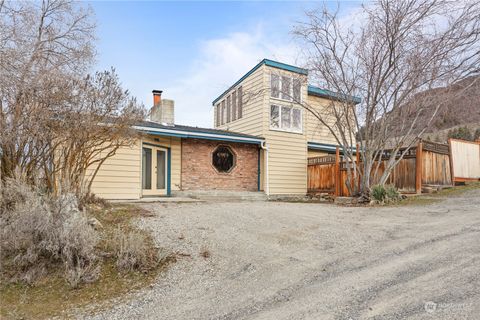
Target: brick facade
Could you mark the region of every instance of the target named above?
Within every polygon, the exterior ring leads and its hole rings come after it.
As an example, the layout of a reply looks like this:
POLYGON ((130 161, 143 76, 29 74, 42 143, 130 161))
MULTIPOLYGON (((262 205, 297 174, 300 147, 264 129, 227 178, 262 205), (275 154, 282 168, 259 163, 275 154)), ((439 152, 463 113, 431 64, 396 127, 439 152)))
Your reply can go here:
POLYGON ((181 186, 182 190, 220 190, 243 191, 258 191, 258 146, 251 144, 221 142, 215 141, 194 139, 182 139, 181 156, 181 186), (236 159, 235 167, 228 173, 220 173, 212 166, 212 152, 220 145, 229 146, 231 150, 235 153, 236 159))

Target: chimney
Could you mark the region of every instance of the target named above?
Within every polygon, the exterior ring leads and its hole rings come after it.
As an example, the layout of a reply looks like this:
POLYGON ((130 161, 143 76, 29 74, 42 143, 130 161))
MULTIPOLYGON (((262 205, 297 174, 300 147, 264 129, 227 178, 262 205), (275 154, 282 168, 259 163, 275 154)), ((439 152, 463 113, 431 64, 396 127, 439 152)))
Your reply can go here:
POLYGON ((151 121, 166 125, 174 125, 174 101, 167 99, 161 99, 162 90, 152 90, 154 104, 150 111, 150 119, 151 121))
POLYGON ((161 101, 161 95, 163 91, 161 90, 154 90, 152 91, 153 95, 153 104, 154 106, 159 104, 161 101))

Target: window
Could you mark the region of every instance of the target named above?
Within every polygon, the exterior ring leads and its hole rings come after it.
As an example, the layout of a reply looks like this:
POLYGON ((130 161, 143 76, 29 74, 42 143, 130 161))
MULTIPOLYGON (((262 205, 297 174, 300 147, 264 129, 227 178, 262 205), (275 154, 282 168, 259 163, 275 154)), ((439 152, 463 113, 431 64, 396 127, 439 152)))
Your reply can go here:
POLYGON ((237 105, 236 92, 235 90, 232 94, 232 121, 236 120, 237 118, 237 105))
POLYGON ((284 129, 290 129, 291 127, 292 119, 292 108, 290 107, 281 107, 281 128, 284 129))
POLYGON ((217 104, 216 109, 216 126, 219 127, 221 123, 221 114, 220 116, 221 112, 221 108, 220 104, 217 104))
POLYGON ((237 100, 238 114, 238 119, 242 118, 243 114, 243 98, 242 87, 239 87, 237 90, 237 96, 238 102, 237 100))
POLYGON ((280 78, 278 75, 272 74, 271 77, 271 97, 278 98, 280 97, 280 78))
POLYGON ((292 89, 293 99, 295 101, 301 101, 301 83, 300 79, 293 79, 293 85, 292 89))
POLYGON ((302 115, 301 110, 296 108, 292 108, 292 127, 293 131, 301 132, 302 130, 302 115))
POLYGON ((282 99, 287 100, 291 100, 291 79, 290 77, 282 76, 281 79, 281 95, 282 99))
POLYGON ((280 128, 280 107, 275 105, 271 105, 270 122, 270 127, 273 128, 277 129, 280 128))
POLYGON ((151 189, 152 185, 152 179, 151 175, 152 169, 152 149, 148 148, 142 148, 142 189, 151 189))
POLYGON ((271 97, 289 101, 296 101, 301 102, 301 79, 285 76, 280 76, 275 74, 271 74, 271 97))
POLYGON ((301 109, 288 106, 271 105, 270 114, 270 128, 275 130, 282 130, 284 131, 302 133, 302 111, 301 109))
POLYGON ((235 155, 231 149, 227 146, 218 146, 214 151, 212 155, 212 164, 217 171, 223 173, 228 173, 234 168, 236 159, 235 160, 235 155))
POLYGON ((231 97, 229 96, 227 98, 227 102, 226 121, 228 124, 231 120, 231 97))
POLYGON ((221 104, 221 123, 222 125, 225 124, 226 117, 225 110, 225 101, 223 100, 221 104))

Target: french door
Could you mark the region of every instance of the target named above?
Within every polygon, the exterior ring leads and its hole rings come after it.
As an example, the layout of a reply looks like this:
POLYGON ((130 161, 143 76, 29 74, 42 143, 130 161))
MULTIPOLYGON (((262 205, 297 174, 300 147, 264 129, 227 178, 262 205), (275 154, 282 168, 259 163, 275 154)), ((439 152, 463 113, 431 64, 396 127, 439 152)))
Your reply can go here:
POLYGON ((167 195, 167 149, 147 145, 142 146, 142 195, 146 196, 167 195))

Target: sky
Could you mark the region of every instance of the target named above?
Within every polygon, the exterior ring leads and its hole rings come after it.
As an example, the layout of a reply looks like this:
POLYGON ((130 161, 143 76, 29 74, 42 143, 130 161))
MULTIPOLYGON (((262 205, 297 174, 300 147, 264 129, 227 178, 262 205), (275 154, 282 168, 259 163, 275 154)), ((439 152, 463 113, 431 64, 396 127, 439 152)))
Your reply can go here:
MULTIPOLYGON (((323 5, 317 2, 252 2, 156 2, 96 1, 89 3, 95 13, 97 24, 97 58, 95 69, 102 70, 114 67, 124 87, 149 109, 153 104, 152 90, 163 90, 162 98, 175 100, 175 122, 179 124, 206 127, 213 127, 213 108, 211 102, 244 74, 264 58, 302 66, 298 40, 291 33, 294 25, 303 19, 305 11, 323 5)), ((341 8, 346 15, 360 6, 360 2, 343 2, 341 8)), ((327 6, 336 7, 337 3, 331 2, 327 6)))

